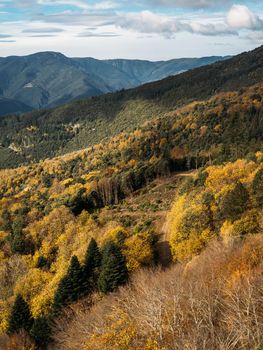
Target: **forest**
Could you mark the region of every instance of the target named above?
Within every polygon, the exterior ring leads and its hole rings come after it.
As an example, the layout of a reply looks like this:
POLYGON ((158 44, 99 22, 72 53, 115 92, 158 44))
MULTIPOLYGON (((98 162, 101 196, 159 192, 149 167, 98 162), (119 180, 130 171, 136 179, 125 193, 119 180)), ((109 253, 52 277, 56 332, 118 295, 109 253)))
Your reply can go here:
POLYGON ((5 350, 18 349, 86 349, 143 350, 197 349, 230 350, 235 349, 260 350, 263 341, 262 278, 263 185, 262 112, 263 84, 258 84, 235 92, 222 92, 206 100, 185 105, 145 123, 131 132, 123 132, 89 148, 13 169, 0 170, 0 347, 5 350))

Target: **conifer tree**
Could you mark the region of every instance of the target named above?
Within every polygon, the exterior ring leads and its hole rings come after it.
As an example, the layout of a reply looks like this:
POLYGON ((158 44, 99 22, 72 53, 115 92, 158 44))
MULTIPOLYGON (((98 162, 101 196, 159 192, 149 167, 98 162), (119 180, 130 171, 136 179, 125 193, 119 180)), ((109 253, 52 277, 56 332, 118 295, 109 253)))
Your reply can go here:
POLYGON ((18 294, 12 308, 9 320, 7 333, 12 334, 18 332, 18 331, 23 329, 29 332, 31 328, 33 323, 33 319, 28 305, 27 303, 20 294, 18 294))
POLYGON ((87 294, 93 290, 95 291, 99 273, 99 268, 101 264, 101 254, 96 241, 92 238, 87 249, 84 262, 83 271, 85 287, 85 294, 87 294))
POLYGON ((121 252, 120 248, 112 241, 108 241, 104 248, 102 260, 101 272, 98 281, 98 287, 101 292, 106 293, 113 292, 117 287, 126 283, 128 279, 128 273, 125 259, 121 252))
POLYGON ((31 329, 30 334, 36 345, 38 349, 43 349, 43 350, 47 348, 47 346, 51 339, 51 328, 48 319, 44 317, 39 317, 34 320, 34 321, 33 325, 31 329))
POLYGON ((234 219, 241 215, 246 209, 248 204, 249 196, 248 192, 245 186, 239 181, 237 181, 233 188, 226 193, 219 202, 219 206, 221 217, 227 219, 234 219))
POLYGON ((261 206, 263 203, 263 169, 260 169, 256 174, 254 178, 252 183, 252 187, 253 193, 255 197, 257 205, 261 206))
POLYGON ((2 213, 2 220, 3 222, 1 226, 1 230, 7 231, 11 231, 12 227, 12 223, 10 211, 8 209, 4 209, 2 213))
POLYGON ((66 274, 61 280, 58 286, 58 288, 55 294, 54 301, 54 311, 56 312, 60 311, 62 307, 70 303, 78 300, 82 296, 84 292, 83 271, 77 257, 73 256, 70 261, 70 265, 66 274))

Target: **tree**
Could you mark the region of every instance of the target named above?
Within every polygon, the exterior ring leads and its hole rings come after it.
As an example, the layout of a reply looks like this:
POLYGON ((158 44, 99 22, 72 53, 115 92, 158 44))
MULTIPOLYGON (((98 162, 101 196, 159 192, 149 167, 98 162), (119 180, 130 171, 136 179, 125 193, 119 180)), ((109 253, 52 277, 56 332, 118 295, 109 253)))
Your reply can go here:
POLYGON ((99 249, 97 243, 94 238, 92 238, 88 246, 87 251, 85 257, 83 269, 83 274, 85 286, 85 294, 89 294, 88 293, 96 288, 99 272, 99 268, 101 264, 101 254, 99 249))
POLYGON ((22 215, 18 215, 12 224, 12 230, 10 235, 10 239, 11 247, 13 253, 25 254, 29 254, 33 252, 34 248, 32 243, 28 238, 27 240, 23 232, 24 224, 25 224, 24 219, 22 215))
POLYGON ((51 339, 51 328, 48 319, 44 317, 39 317, 34 320, 34 321, 33 325, 31 329, 30 334, 35 343, 38 348, 39 349, 43 349, 43 350, 47 348, 47 346, 51 339))
POLYGON ((128 272, 125 259, 121 252, 120 248, 112 241, 108 241, 105 246, 103 251, 101 271, 98 281, 98 287, 100 291, 104 293, 108 293, 114 291, 117 287, 126 283, 128 279, 128 272))
POLYGON ((260 169, 256 174, 253 180, 252 185, 253 192, 255 196, 256 201, 259 206, 263 204, 263 169, 260 169))
POLYGON ((27 303, 20 294, 18 294, 15 301, 13 306, 11 312, 8 324, 8 328, 7 333, 10 334, 16 333, 21 330, 23 329, 29 332, 31 328, 33 323, 33 319, 28 305, 27 303))
POLYGON ((249 195, 247 190, 242 183, 238 181, 233 187, 229 189, 226 193, 221 199, 219 203, 220 213, 223 219, 234 219, 241 215, 245 210, 246 210, 249 198, 249 195))
POLYGON ((10 211, 8 209, 4 209, 2 213, 2 220, 3 222, 1 226, 1 230, 7 231, 11 231, 12 227, 12 223, 10 211))
POLYGON ((70 261, 70 265, 66 274, 59 283, 54 299, 54 303, 53 307, 55 312, 59 312, 63 306, 67 305, 78 300, 84 293, 83 271, 77 257, 73 256, 70 261))

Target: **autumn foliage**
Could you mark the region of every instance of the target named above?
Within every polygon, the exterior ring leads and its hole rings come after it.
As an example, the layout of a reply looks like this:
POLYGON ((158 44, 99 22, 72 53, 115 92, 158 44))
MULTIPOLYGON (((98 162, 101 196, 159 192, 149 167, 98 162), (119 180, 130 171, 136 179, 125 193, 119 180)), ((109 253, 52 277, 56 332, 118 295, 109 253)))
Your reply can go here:
POLYGON ((64 318, 57 323, 56 330, 56 337, 57 345, 51 348, 58 350, 62 349, 75 350, 79 349, 96 350, 106 349, 121 350, 154 349, 158 350, 195 349, 222 349, 226 350, 235 349, 258 349, 262 344, 263 324, 262 311, 262 261, 263 244, 262 235, 248 237, 244 241, 238 240, 233 244, 212 241, 203 253, 194 259, 190 263, 174 266, 165 271, 157 270, 142 270, 135 274, 128 286, 122 288, 118 293, 109 296, 89 310, 85 310, 82 305, 76 305, 72 310, 74 317, 64 318))

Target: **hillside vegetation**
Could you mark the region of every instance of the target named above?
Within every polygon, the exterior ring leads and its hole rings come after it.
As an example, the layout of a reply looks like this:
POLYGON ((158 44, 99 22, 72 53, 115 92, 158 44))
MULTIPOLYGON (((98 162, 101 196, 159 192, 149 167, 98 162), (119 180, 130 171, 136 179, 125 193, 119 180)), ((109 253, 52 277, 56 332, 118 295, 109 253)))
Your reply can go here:
POLYGON ((201 349, 225 350, 238 349, 260 349, 262 344, 262 252, 263 246, 262 235, 257 235, 231 245, 214 242, 199 256, 194 259, 191 263, 175 266, 165 271, 157 270, 143 270, 134 275, 128 286, 120 289, 118 293, 109 296, 89 310, 84 302, 74 305, 64 318, 57 323, 56 330, 56 344, 50 349, 63 350, 61 349, 76 350, 80 349, 93 350, 109 349, 118 350, 162 350, 201 349))
MULTIPOLYGON (((103 118, 90 147, 13 169, 0 169, 0 348, 4 350, 22 349, 27 350, 189 350, 261 350, 263 342, 262 278, 263 188, 263 122, 262 118, 263 83, 252 84, 253 75, 248 74, 248 68, 242 66, 239 74, 231 75, 226 68, 224 84, 239 84, 236 77, 248 79, 248 85, 235 91, 221 91, 203 100, 177 105, 180 98, 167 107, 165 102, 174 100, 168 93, 162 92, 155 102, 161 112, 153 115, 147 120, 144 109, 137 109, 139 125, 130 129, 126 124, 136 109, 136 99, 126 105, 126 111, 115 128, 116 117, 104 129, 103 118), (115 136, 117 127, 124 130, 115 136)), ((40 126, 26 126, 26 134, 19 133, 19 124, 23 117, 25 125, 33 115, 17 117, 17 137, 23 146, 13 142, 6 158, 5 147, 1 155, 12 165, 12 151, 16 158, 13 164, 27 153, 28 158, 33 150, 36 158, 48 153, 57 154, 56 145, 62 144, 59 154, 79 147, 86 134, 84 129, 71 125, 66 143, 58 129, 52 131, 55 138, 52 145, 48 132, 45 141, 35 148, 23 142, 31 134, 30 144, 37 144, 40 126)), ((136 93, 132 90, 109 96, 104 96, 105 106, 116 106, 114 98, 136 93)), ((243 62, 260 53, 260 49, 251 54, 242 55, 228 62, 243 62)), ((77 103, 59 111, 61 120, 67 116, 61 112, 74 107, 77 103)), ((7 129, 10 121, 12 117, 1 121, 7 129)), ((46 127, 54 110, 46 114, 46 127)), ((186 73, 194 76, 208 70, 186 73)), ((153 100, 149 97, 147 106, 153 106, 153 100)), ((147 93, 146 86, 138 90, 147 93)), ((208 69, 219 69, 216 64, 208 69)), ((91 103, 99 103, 100 97, 91 103)), ((184 79, 185 74, 176 79, 184 79)))
MULTIPOLYGON (((30 334, 38 345, 39 330, 46 329, 48 320, 57 320, 60 313, 68 304, 81 300, 89 307, 103 294, 107 294, 126 282, 127 278, 141 267, 152 267, 159 264, 167 266, 170 252, 172 261, 184 264, 198 255, 213 241, 218 241, 227 246, 233 242, 237 244, 247 237, 253 242, 252 236, 262 233, 262 196, 263 190, 261 98, 263 92, 261 84, 236 92, 219 94, 207 101, 189 104, 130 133, 123 133, 102 144, 50 160, 14 169, 1 170, 0 175, 1 272, 1 329, 12 335, 17 328, 9 321, 15 306, 20 303, 16 296, 20 296, 37 324, 30 334), (91 239, 95 239, 104 262, 95 269, 96 273, 85 282, 85 269, 91 239), (113 254, 116 267, 108 267, 107 254, 113 254), (106 277, 116 268, 115 277, 106 277)), ((171 349, 176 340, 168 340, 169 332, 163 337, 153 328, 149 339, 131 329, 119 341, 127 341, 126 349, 141 348, 171 349)), ((254 326, 251 317, 261 317, 259 312, 249 315, 248 335, 243 341, 237 333, 233 335, 236 346, 228 349, 241 349, 242 342, 253 346, 259 343, 260 337, 253 338, 249 335, 254 326)), ((109 349, 110 340, 91 329, 87 334, 87 347, 109 349)), ((221 340, 217 337, 211 338, 211 328, 206 341, 214 345, 213 349, 219 349, 226 330, 220 323, 230 315, 220 308, 221 317, 215 315, 221 340)), ((123 349, 123 343, 115 344, 119 337, 117 324, 106 326, 113 328, 112 339, 115 349, 123 349)), ((3 338, 3 343, 11 341, 15 343, 31 341, 25 334, 18 337, 3 338)), ((253 269, 248 287, 258 292, 253 276, 253 269)), ((245 268, 249 270, 254 261, 250 252, 245 268)), ((252 267, 257 271, 261 262, 260 256, 256 255, 256 265, 252 267)), ((220 286, 215 285, 216 293, 223 293, 220 286)), ((222 294, 222 303, 228 303, 228 299, 222 294)), ((141 298, 132 285, 134 289, 134 297, 141 298)), ((54 329, 55 339, 61 333, 54 329)), ((196 322, 192 313, 189 322, 196 322)), ((56 343, 64 341, 64 334, 56 343)), ((168 318, 161 327, 170 322, 168 318)), ((193 296, 200 303, 199 296, 193 296)))
POLYGON ((0 167, 5 168, 41 160, 61 154, 91 146, 124 131, 132 131, 146 121, 160 117, 191 101, 207 99, 216 93, 237 90, 261 82, 263 77, 262 62, 263 58, 262 47, 251 52, 242 54, 228 60, 200 68, 172 77, 134 89, 82 100, 51 110, 44 110, 18 116, 8 116, 0 120, 0 167))
MULTIPOLYGON (((111 197, 112 184, 109 179, 102 183, 93 184, 95 173, 90 173, 76 182, 71 178, 53 181, 31 168, 35 175, 25 178, 24 168, 17 176, 17 182, 6 182, 5 194, 1 201, 1 229, 1 323, 2 331, 8 329, 8 321, 15 295, 22 295, 27 302, 34 318, 49 317, 54 313, 53 308, 62 278, 68 273, 70 257, 75 256, 85 267, 85 254, 91 238, 95 238, 104 253, 108 240, 116 243, 125 258, 127 269, 131 276, 139 267, 152 266, 158 263, 165 244, 169 242, 173 259, 184 264, 203 251, 213 241, 221 241, 214 252, 209 250, 203 258, 204 263, 210 258, 211 263, 206 274, 199 260, 193 260, 182 275, 179 265, 167 273, 145 272, 126 289, 120 292, 116 301, 105 299, 102 304, 95 299, 94 311, 89 314, 90 298, 82 300, 87 307, 75 310, 77 316, 71 325, 72 316, 60 321, 54 331, 55 339, 68 349, 86 348, 91 349, 124 349, 151 348, 162 349, 172 349, 175 343, 180 348, 177 338, 171 338, 173 331, 167 328, 173 314, 154 315, 160 319, 147 323, 148 315, 143 313, 137 320, 134 304, 129 304, 135 314, 129 314, 123 300, 133 300, 140 313, 146 298, 157 306, 169 310, 170 298, 178 297, 179 308, 177 318, 184 308, 192 310, 188 320, 178 321, 183 328, 185 322, 190 325, 187 342, 214 344, 207 348, 219 349, 226 340, 224 335, 230 336, 228 349, 238 349, 255 347, 262 341, 261 337, 260 300, 260 275, 262 260, 261 236, 256 237, 263 230, 262 213, 263 154, 258 152, 254 161, 242 160, 219 166, 211 166, 190 176, 182 177, 174 184, 168 182, 162 190, 168 194, 170 185, 175 196, 171 211, 153 185, 150 201, 143 200, 145 190, 134 194, 134 198, 94 212, 94 200, 101 200, 101 208, 111 197), (204 314, 200 314, 200 308, 206 295, 197 292, 201 286, 194 281, 205 284, 212 275, 215 280, 207 293, 211 293, 211 304, 201 308, 204 314), (244 317, 234 313, 242 302, 242 315, 246 312, 246 302, 252 307, 246 315, 246 333, 238 333, 238 323, 244 317), (74 330, 87 327, 82 337, 75 337, 74 330), (161 283, 163 290, 156 296, 155 283, 161 283), (192 292, 192 305, 182 299, 192 292), (141 334, 140 322, 149 324, 141 334), (178 284, 175 291, 171 290, 174 277, 178 284), (152 281, 145 291, 146 285, 141 285, 145 279, 152 281), (169 211, 165 225, 161 212, 165 214, 169 211), (166 304, 156 304, 157 297, 166 304), (230 328, 224 326, 225 322, 231 322, 230 328), (205 280, 199 279, 198 270, 205 280), (184 276, 179 284, 178 276, 184 276), (191 282, 197 288, 192 291, 191 282), (212 314, 208 314, 210 306, 213 310, 212 314), (213 320, 208 328, 210 316, 213 320), (86 207, 82 210, 84 198, 86 207), (183 287, 183 293, 176 290, 183 287), (136 196, 140 205, 136 206, 136 196), (81 327, 75 324, 84 322, 81 327), (207 333, 203 339, 204 328, 207 333), (219 260, 215 260, 216 252, 219 260), (122 327, 124 321, 127 328, 122 327), (92 195, 93 203, 88 194, 92 195), (257 333, 252 335, 256 328, 257 333), (123 308, 120 315, 121 304, 123 308)), ((80 300, 83 292, 78 292, 70 301, 80 300)), ((145 312, 149 312, 150 305, 145 303, 145 312)), ((182 331, 175 325, 179 338, 182 331)), ((81 283, 83 277, 78 277, 77 286, 81 283)), ((20 336, 17 341, 22 341, 20 336)))

